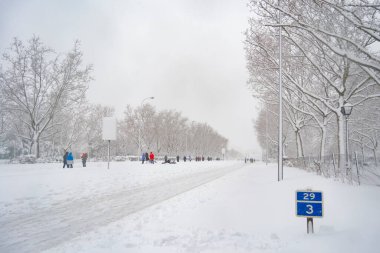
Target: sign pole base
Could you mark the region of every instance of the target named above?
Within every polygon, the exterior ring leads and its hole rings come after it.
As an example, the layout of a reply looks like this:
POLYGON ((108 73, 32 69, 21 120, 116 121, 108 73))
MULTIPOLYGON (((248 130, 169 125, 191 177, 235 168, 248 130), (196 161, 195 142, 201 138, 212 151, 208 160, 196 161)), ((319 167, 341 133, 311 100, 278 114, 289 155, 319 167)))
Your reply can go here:
POLYGON ((308 235, 310 233, 314 233, 313 222, 313 218, 309 218, 308 216, 307 221, 307 231, 308 235))
POLYGON ((109 168, 110 160, 110 140, 108 140, 108 163, 107 167, 109 170, 110 166, 109 168))

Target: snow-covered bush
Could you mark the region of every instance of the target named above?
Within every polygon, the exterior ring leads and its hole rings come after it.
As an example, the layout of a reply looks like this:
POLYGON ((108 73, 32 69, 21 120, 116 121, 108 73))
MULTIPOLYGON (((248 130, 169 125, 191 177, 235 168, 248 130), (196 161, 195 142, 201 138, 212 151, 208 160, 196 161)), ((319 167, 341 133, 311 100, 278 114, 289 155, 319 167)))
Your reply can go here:
POLYGON ((32 164, 36 163, 37 160, 35 155, 23 155, 18 158, 18 159, 20 163, 25 164, 25 163, 32 164))

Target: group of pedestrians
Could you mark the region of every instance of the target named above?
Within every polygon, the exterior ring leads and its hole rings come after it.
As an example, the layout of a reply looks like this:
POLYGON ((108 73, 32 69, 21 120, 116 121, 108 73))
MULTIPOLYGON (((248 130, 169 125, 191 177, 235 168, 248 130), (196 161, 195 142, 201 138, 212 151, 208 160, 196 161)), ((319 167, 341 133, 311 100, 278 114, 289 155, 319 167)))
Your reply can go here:
MULTIPOLYGON (((74 161, 74 157, 72 153, 73 152, 65 151, 63 157, 63 168, 67 167, 68 168, 73 168, 74 161)), ((141 157, 142 164, 147 163, 155 164, 155 156, 153 152, 147 153, 149 152, 144 152, 141 157)), ((166 155, 163 163, 175 163, 175 159, 179 163, 180 158, 181 157, 177 155, 174 159, 169 159, 166 155)), ((83 167, 86 167, 86 163, 88 158, 88 154, 86 153, 82 153, 81 156, 82 163, 83 167)), ((182 161, 186 162, 187 160, 191 162, 193 157, 189 156, 184 156, 182 161)), ((205 161, 205 158, 202 156, 198 156, 194 159, 197 161, 205 161)), ((212 161, 212 157, 207 157, 207 161, 212 161)))
POLYGON ((142 163, 143 165, 145 161, 146 162, 148 163, 149 162, 153 164, 155 161, 155 156, 153 152, 150 152, 148 155, 148 152, 144 152, 141 157, 142 163))
POLYGON ((73 168, 73 164, 74 160, 72 153, 73 152, 67 152, 67 150, 64 154, 63 159, 63 167, 64 169, 67 165, 67 168, 73 168))
MULTIPOLYGON (((64 155, 63 156, 63 168, 67 167, 68 168, 73 168, 74 161, 74 157, 72 153, 72 152, 65 151, 64 155)), ((82 166, 85 167, 86 167, 87 157, 88 159, 88 155, 87 153, 83 153, 81 154, 82 166)))
MULTIPOLYGON (((155 157, 153 152, 147 153, 149 152, 144 152, 141 157, 142 164, 147 163, 155 163, 155 157)), ((173 164, 180 161, 180 157, 178 154, 176 157, 172 158, 169 159, 167 155, 166 156, 165 154, 163 163, 168 163, 173 164)), ((195 159, 195 161, 203 161, 207 160, 208 161, 212 161, 213 159, 212 157, 208 157, 206 158, 203 156, 196 156, 195 159)), ((184 162, 188 161, 190 162, 193 160, 191 156, 190 155, 188 156, 183 156, 183 160, 184 162)))
MULTIPOLYGON (((196 156, 195 159, 195 161, 200 162, 198 161, 203 161, 207 160, 208 161, 212 161, 213 159, 213 158, 209 156, 206 158, 203 156, 196 156)), ((186 162, 187 160, 191 162, 192 161, 192 157, 190 156, 186 157, 185 155, 183 158, 183 161, 186 162)))
POLYGON ((253 158, 245 158, 245 163, 249 163, 247 162, 253 163, 257 160, 253 158))
POLYGON ((205 161, 207 158, 207 161, 212 161, 212 157, 208 157, 206 158, 203 156, 196 156, 195 161, 198 161, 196 162, 201 161, 205 161))

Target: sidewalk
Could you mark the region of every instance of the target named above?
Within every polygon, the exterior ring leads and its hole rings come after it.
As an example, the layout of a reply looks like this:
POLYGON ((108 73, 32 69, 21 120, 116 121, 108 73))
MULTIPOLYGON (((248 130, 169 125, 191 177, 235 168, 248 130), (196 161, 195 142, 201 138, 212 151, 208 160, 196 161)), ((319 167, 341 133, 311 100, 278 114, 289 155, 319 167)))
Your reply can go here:
POLYGON ((235 172, 161 203, 129 216, 121 220, 63 244, 46 252, 126 252, 130 253, 165 252, 308 252, 377 252, 377 245, 376 241, 379 236, 380 219, 377 214, 380 207, 378 199, 380 195, 380 187, 360 187, 347 185, 293 168, 285 168, 283 182, 277 182, 277 166, 255 163, 235 172), (315 235, 306 235, 306 219, 295 217, 295 190, 309 188, 323 190, 325 197, 325 216, 321 219, 315 219, 315 235))

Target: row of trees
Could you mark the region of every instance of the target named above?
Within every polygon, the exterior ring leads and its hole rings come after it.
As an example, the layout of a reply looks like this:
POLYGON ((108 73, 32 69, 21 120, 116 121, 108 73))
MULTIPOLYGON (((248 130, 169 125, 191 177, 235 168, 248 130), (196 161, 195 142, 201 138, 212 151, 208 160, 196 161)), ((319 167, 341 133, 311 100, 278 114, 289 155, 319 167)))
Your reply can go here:
POLYGON ((152 106, 145 103, 142 107, 133 108, 128 106, 124 113, 124 119, 118 123, 118 141, 121 146, 117 149, 124 150, 128 153, 134 154, 136 149, 139 145, 139 137, 140 135, 141 147, 140 153, 148 151, 153 151, 158 154, 177 155, 199 155, 206 156, 221 157, 222 148, 227 148, 228 140, 219 134, 206 123, 199 123, 191 121, 184 117, 178 112, 170 110, 158 111, 152 106))
MULTIPOLYGON (((285 156, 302 157, 309 155, 321 157, 333 153, 345 156, 345 117, 340 109, 346 103, 353 104, 353 112, 349 119, 351 151, 370 152, 376 157, 378 147, 380 124, 379 120, 380 110, 380 1, 358 0, 343 1, 339 0, 250 0, 250 6, 253 13, 246 35, 245 48, 250 76, 249 83, 252 92, 262 103, 262 109, 255 124, 260 144, 270 157, 276 157, 278 125, 273 123, 278 122, 279 66, 279 30, 282 34, 282 65, 284 125, 285 156)), ((344 163, 340 161, 341 169, 344 163)))
MULTIPOLYGON (((7 51, 3 54, 0 69, 0 154, 4 157, 16 157, 22 154, 32 154, 38 157, 60 157, 64 150, 70 149, 77 153, 85 151, 89 152, 92 157, 105 155, 106 144, 102 139, 102 118, 114 116, 114 109, 110 107, 90 104, 86 101, 86 91, 91 80, 92 66, 83 64, 83 54, 77 41, 73 49, 65 54, 59 54, 44 45, 38 37, 34 36, 26 44, 15 38, 7 51)), ((180 155, 203 155, 220 156, 222 148, 227 147, 228 140, 220 135, 207 124, 192 122, 181 116, 180 112, 170 111, 156 111, 154 107, 147 104, 142 107, 134 108, 128 106, 122 119, 118 121, 118 138, 113 144, 113 151, 115 155, 139 154, 143 151, 153 151, 158 154, 180 155), (141 136, 142 149, 138 150, 139 136, 141 136)))

